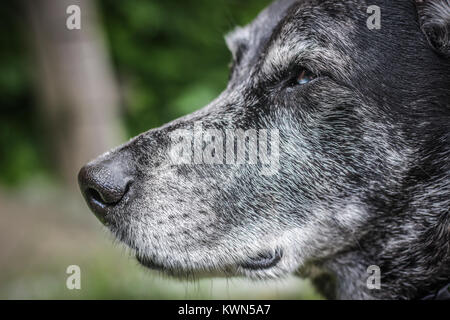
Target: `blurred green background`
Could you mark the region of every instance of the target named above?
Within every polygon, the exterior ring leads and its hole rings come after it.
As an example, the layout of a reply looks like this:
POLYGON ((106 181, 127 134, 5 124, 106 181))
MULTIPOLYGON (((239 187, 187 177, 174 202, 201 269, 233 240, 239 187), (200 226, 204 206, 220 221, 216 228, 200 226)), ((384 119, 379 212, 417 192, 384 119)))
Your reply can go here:
POLYGON ((113 245, 112 237, 104 230, 88 210, 76 188, 76 172, 82 163, 133 136, 195 110, 212 100, 226 86, 230 56, 222 36, 237 25, 246 25, 268 4, 267 0, 191 0, 179 1, 111 0, 87 1, 27 0, 4 2, 0 15, 0 298, 7 299, 87 298, 91 299, 126 298, 274 298, 311 299, 320 298, 306 281, 291 278, 276 282, 255 283, 240 279, 203 280, 196 282, 179 282, 139 267, 122 245, 113 245), (80 265, 82 272, 82 290, 66 290, 66 267, 72 264, 80 265), (65 23, 68 15, 65 9, 69 4, 77 4, 81 9, 82 30, 67 30, 65 23), (116 138, 107 132, 124 132, 116 138))

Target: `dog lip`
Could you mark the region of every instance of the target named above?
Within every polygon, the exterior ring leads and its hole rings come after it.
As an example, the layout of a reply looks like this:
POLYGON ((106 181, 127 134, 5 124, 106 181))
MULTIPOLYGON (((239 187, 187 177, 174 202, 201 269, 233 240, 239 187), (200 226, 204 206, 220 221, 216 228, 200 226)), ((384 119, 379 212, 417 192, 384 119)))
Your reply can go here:
POLYGON ((255 257, 251 257, 244 262, 240 264, 243 268, 247 269, 256 270, 261 270, 270 268, 275 266, 281 259, 283 254, 281 249, 277 248, 276 250, 272 251, 265 251, 260 253, 255 257))
POLYGON ((144 266, 150 269, 157 270, 163 270, 165 269, 163 265, 157 263, 145 257, 144 257, 137 255, 136 254, 136 258, 139 263, 144 266))

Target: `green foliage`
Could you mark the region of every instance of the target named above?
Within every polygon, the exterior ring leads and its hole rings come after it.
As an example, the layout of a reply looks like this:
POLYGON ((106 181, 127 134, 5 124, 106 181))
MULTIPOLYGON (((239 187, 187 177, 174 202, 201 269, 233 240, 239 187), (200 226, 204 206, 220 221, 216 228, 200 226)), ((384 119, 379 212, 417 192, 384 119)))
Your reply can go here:
POLYGON ((0 99, 0 181, 11 186, 43 170, 46 162, 45 149, 42 137, 39 119, 33 98, 33 91, 32 87, 29 48, 27 35, 23 25, 24 17, 23 8, 13 1, 4 3, 0 12, 0 99))

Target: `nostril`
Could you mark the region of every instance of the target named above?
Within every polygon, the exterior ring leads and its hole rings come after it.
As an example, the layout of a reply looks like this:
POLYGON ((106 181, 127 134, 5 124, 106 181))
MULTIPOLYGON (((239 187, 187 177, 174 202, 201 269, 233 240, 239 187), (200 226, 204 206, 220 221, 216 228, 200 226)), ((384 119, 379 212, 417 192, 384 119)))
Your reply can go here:
POLYGON ((105 200, 103 199, 98 191, 92 188, 88 188, 85 192, 87 197, 93 199, 95 201, 99 202, 103 204, 106 204, 105 200))
POLYGON ((123 194, 123 196, 122 197, 129 192, 130 187, 133 182, 133 180, 129 180, 126 184, 123 194))
POLYGON ((126 182, 125 186, 120 188, 116 187, 117 188, 107 187, 98 189, 95 187, 89 187, 85 189, 84 193, 86 198, 96 202, 104 206, 108 205, 111 206, 117 205, 128 192, 130 188, 131 181, 126 182))

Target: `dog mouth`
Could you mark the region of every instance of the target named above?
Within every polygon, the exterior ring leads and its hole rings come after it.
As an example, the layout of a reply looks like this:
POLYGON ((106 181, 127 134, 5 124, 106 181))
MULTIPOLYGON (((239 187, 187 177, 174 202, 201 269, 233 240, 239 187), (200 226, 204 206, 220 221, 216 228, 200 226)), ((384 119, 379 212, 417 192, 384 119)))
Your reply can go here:
MULTIPOLYGON (((255 256, 250 257, 242 262, 237 265, 248 270, 253 270, 253 271, 269 269, 275 266, 280 262, 283 255, 281 248, 276 249, 271 251, 263 251, 259 253, 255 256)), ((156 262, 152 259, 147 258, 140 255, 136 255, 136 258, 139 263, 145 267, 153 270, 164 271, 169 271, 167 267, 162 264, 156 262)))
POLYGON ((160 271, 168 269, 166 268, 161 264, 157 263, 151 259, 146 258, 139 255, 136 255, 136 258, 139 263, 145 267, 154 270, 158 270, 160 271))
POLYGON ((265 251, 258 253, 258 255, 251 257, 240 264, 241 268, 252 270, 262 270, 271 268, 278 264, 282 257, 283 253, 281 249, 277 248, 276 250, 272 251, 265 251))

